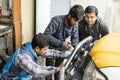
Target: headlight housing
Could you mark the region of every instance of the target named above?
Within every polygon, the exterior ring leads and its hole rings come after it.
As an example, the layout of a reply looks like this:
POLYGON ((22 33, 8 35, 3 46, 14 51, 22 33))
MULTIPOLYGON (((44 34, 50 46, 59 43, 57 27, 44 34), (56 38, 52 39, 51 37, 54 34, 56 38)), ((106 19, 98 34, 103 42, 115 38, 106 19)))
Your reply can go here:
POLYGON ((107 79, 105 75, 106 74, 104 74, 98 69, 96 67, 93 61, 91 60, 86 67, 84 72, 83 79, 84 80, 107 80, 107 79))

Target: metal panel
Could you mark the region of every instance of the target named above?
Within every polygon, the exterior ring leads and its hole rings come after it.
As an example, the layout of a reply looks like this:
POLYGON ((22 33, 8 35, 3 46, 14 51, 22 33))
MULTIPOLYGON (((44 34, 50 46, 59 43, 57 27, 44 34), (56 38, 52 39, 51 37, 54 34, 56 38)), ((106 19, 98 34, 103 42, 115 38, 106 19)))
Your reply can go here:
POLYGON ((6 37, 2 37, 1 39, 0 37, 0 49, 6 49, 7 47, 7 38, 6 37))

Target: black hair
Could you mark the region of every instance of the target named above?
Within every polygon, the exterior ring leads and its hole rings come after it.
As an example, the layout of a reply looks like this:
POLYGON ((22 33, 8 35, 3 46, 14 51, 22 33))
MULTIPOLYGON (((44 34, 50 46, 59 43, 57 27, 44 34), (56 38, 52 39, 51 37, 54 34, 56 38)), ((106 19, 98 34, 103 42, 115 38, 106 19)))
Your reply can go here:
POLYGON ((70 16, 71 14, 71 17, 76 19, 77 20, 82 20, 84 15, 84 10, 82 6, 80 5, 75 5, 70 9, 69 14, 70 16))
POLYGON ((45 35, 41 33, 40 33, 36 35, 35 35, 33 39, 32 40, 32 48, 34 48, 38 46, 40 48, 44 48, 45 46, 49 46, 48 41, 45 35))
POLYGON ((98 9, 94 6, 88 6, 87 8, 86 6, 85 13, 95 13, 97 17, 98 13, 98 9))

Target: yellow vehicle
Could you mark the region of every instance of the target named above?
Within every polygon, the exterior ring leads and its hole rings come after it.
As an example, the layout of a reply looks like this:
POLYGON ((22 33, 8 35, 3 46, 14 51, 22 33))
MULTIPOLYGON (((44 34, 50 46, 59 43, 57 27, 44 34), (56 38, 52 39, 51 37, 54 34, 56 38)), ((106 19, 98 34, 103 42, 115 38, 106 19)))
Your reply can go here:
MULTIPOLYGON (((84 73, 82 77, 82 80, 120 80, 120 33, 111 33, 113 34, 109 34, 105 36, 100 39, 95 43, 90 51, 87 52, 89 53, 85 53, 81 56, 91 55, 90 56, 91 59, 85 68, 84 73)), ((71 80, 70 77, 70 75, 71 77, 73 72, 74 74, 74 71, 71 70, 75 68, 70 69, 70 66, 73 66, 72 62, 73 58, 79 50, 80 47, 88 42, 91 42, 92 38, 90 37, 89 37, 85 39, 78 44, 73 51, 72 50, 71 56, 68 60, 65 65, 61 70, 60 80, 65 80, 71 80), (69 79, 68 79, 68 75, 67 78, 66 77, 66 76, 64 76, 65 73, 67 75, 69 74, 69 79), (70 72, 72 71, 72 73, 70 72)), ((87 51, 86 49, 85 52, 87 51)), ((85 59, 84 57, 83 59, 85 59)))
POLYGON ((120 33, 111 33, 113 34, 109 34, 97 41, 97 43, 95 44, 90 52, 90 55, 92 59, 92 61, 90 61, 84 73, 83 80, 120 80, 120 33))

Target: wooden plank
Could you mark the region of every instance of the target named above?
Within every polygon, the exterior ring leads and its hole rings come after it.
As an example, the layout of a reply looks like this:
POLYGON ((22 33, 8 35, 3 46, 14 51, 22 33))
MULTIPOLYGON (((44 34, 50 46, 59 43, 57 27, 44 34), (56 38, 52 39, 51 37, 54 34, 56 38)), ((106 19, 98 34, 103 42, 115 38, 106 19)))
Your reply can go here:
POLYGON ((14 30, 15 33, 15 37, 14 35, 15 39, 15 49, 19 48, 22 44, 22 30, 21 17, 21 0, 13 0, 13 6, 12 10, 13 16, 13 23, 15 32, 14 30))
POLYGON ((21 22, 17 23, 15 23, 14 26, 14 32, 15 34, 14 33, 15 41, 15 49, 18 49, 22 44, 22 31, 21 22))

